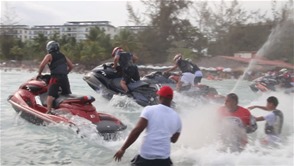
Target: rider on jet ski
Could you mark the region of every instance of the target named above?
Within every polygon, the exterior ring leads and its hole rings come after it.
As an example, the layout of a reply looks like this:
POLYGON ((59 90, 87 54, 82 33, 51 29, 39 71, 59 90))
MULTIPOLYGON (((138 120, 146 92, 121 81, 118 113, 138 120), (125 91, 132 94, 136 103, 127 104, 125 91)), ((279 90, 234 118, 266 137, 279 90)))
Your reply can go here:
POLYGON ((122 79, 120 82, 120 84, 122 88, 125 92, 127 95, 129 92, 129 90, 127 84, 129 84, 133 78, 134 81, 139 81, 140 79, 140 77, 139 72, 137 67, 134 63, 138 60, 138 57, 137 56, 132 54, 133 53, 125 52, 122 48, 118 47, 115 47, 112 52, 112 57, 114 57, 114 63, 113 68, 117 70, 118 72, 122 72, 122 79), (119 63, 119 67, 118 65, 119 63))
MULTIPOLYGON (((177 90, 180 91, 183 83, 185 84, 189 84, 193 86, 202 80, 197 78, 195 81, 195 77, 194 73, 196 74, 197 69, 199 69, 197 66, 190 62, 182 59, 182 55, 180 54, 175 55, 175 56, 173 60, 175 64, 173 67, 165 71, 164 74, 168 72, 176 69, 177 68, 181 69, 182 75, 180 79, 177 84, 177 90)), ((202 76, 201 77, 202 79, 202 76)))
POLYGON ((67 74, 73 69, 73 65, 71 61, 63 54, 59 51, 60 49, 59 43, 54 41, 49 41, 46 46, 46 49, 48 53, 44 58, 39 66, 38 75, 37 77, 41 76, 41 74, 47 63, 48 65, 51 73, 51 77, 49 83, 47 102, 47 112, 45 113, 49 113, 52 107, 53 100, 54 101, 58 96, 59 86, 62 90, 62 94, 71 94, 70 86, 67 74))

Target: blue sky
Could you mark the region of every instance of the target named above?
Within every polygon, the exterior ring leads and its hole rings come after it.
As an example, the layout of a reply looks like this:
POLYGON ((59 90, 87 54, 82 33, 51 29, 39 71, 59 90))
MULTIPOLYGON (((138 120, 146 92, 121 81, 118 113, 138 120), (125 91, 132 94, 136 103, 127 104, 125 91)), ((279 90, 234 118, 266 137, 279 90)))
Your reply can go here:
MULTIPOLYGON (((19 24, 31 25, 61 25, 68 21, 110 21, 112 25, 117 26, 132 25, 128 20, 128 14, 126 9, 126 5, 127 1, 119 0, 114 1, 110 0, 80 1, 45 1, 41 0, 37 1, 30 1, 20 0, 16 1, 8 0, 1 0, 1 18, 2 18, 7 8, 12 9, 10 12, 14 12, 16 16, 17 20, 19 24)), ((249 0, 239 0, 243 7, 249 10, 254 10, 259 9, 270 12, 271 8, 271 0, 261 0, 257 1, 249 0)), ((144 12, 144 7, 139 0, 132 0, 128 1, 134 6, 135 11, 144 12)))

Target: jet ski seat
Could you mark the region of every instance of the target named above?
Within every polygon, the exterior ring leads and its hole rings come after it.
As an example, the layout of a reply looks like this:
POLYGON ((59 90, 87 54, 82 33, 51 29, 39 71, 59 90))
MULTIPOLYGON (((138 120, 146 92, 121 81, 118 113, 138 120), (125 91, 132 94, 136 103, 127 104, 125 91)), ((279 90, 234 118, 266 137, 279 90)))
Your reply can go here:
POLYGON ((86 96, 78 95, 70 94, 68 95, 61 95, 53 102, 53 106, 54 108, 58 107, 61 103, 65 101, 69 103, 77 103, 75 102, 84 103, 91 103, 96 100, 95 99, 95 98, 91 96, 86 96))

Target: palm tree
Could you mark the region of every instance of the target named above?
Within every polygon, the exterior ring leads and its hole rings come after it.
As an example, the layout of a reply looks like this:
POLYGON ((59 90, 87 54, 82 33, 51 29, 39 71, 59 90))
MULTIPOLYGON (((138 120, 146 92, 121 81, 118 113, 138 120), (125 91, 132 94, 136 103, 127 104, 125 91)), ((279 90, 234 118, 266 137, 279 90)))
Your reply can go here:
POLYGON ((34 41, 34 43, 33 48, 35 52, 39 52, 43 51, 43 53, 46 53, 46 44, 48 40, 48 39, 44 34, 40 33, 41 34, 37 34, 39 35, 33 39, 34 41))
POLYGON ((129 51, 134 50, 138 48, 138 44, 137 43, 135 34, 129 31, 129 30, 123 29, 125 30, 121 30, 118 35, 115 36, 113 40, 113 46, 116 47, 118 46, 123 48, 124 50, 129 51))

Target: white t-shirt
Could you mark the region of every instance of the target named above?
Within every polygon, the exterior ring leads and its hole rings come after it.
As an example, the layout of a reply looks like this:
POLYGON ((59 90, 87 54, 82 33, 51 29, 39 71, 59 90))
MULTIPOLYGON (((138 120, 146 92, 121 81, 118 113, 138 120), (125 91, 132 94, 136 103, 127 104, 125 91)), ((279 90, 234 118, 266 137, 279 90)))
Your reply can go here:
POLYGON ((140 116, 142 118, 146 119, 148 122, 139 154, 144 158, 149 160, 156 159, 167 159, 170 155, 170 151, 171 137, 176 133, 180 133, 182 126, 180 118, 178 114, 171 108, 161 104, 157 104, 159 105, 148 106, 144 108, 140 116))
MULTIPOLYGON (((266 138, 265 136, 264 141, 266 141, 267 144, 273 144, 278 143, 282 140, 279 137, 279 135, 270 134, 266 134, 266 138)), ((267 125, 274 126, 274 128, 277 127, 276 124, 277 126, 276 122, 277 124, 276 120, 277 122, 276 115, 272 112, 270 113, 265 116, 264 117, 265 121, 269 124, 267 125)))
POLYGON ((271 126, 273 126, 275 122, 275 114, 272 112, 270 113, 265 116, 264 117, 265 121, 271 126))

